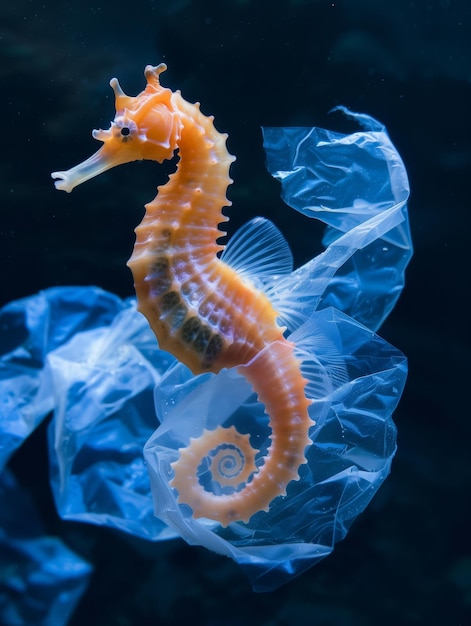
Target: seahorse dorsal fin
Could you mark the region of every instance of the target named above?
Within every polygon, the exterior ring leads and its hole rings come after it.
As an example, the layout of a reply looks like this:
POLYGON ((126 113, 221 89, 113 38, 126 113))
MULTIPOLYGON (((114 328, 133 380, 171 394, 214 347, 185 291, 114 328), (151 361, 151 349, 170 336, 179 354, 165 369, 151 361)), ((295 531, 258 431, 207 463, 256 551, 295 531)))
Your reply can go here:
POLYGON ((275 275, 288 274, 292 271, 293 263, 292 255, 288 244, 281 233, 273 223, 263 217, 256 217, 245 224, 232 236, 221 257, 224 262, 229 265, 239 273, 259 284, 275 275))

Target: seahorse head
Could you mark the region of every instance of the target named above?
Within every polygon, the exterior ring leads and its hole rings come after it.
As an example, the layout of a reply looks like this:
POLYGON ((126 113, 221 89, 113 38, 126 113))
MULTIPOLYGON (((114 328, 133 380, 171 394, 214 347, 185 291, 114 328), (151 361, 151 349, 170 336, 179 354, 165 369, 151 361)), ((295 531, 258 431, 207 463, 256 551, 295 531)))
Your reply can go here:
POLYGON ((148 65, 145 69, 147 84, 145 89, 138 95, 134 97, 125 94, 115 77, 109 82, 115 94, 116 115, 108 130, 95 130, 91 133, 95 139, 103 142, 103 146, 92 156, 80 164, 66 171, 52 172, 51 177, 56 179, 55 188, 69 192, 87 180, 115 166, 137 160, 148 159, 160 162, 172 158, 180 137, 181 123, 178 111, 173 104, 173 94, 171 90, 160 85, 159 75, 167 68, 163 63, 155 67, 148 65))

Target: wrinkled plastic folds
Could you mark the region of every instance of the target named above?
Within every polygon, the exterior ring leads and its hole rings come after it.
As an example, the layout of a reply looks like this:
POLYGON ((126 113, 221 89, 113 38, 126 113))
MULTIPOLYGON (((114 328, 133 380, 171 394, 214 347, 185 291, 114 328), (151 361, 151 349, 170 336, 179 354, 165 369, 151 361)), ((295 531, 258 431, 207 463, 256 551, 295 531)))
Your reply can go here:
POLYGON ((49 428, 51 483, 59 514, 66 519, 106 525, 149 539, 167 538, 174 535, 153 514, 148 475, 142 453, 144 444, 157 425, 153 403, 153 389, 173 357, 159 350, 155 338, 143 317, 137 313, 134 300, 125 301, 96 287, 65 287, 50 289, 28 298, 11 303, 0 312, 2 346, 13 342, 12 349, 2 357, 0 390, 3 406, 1 418, 3 458, 7 458, 43 417, 54 410, 54 417, 49 428))
POLYGON ((234 370, 196 376, 159 348, 144 319, 136 312, 134 300, 122 300, 97 288, 56 288, 7 305, 0 313, 1 460, 3 464, 46 414, 53 411, 49 432, 52 489, 61 517, 106 525, 149 539, 159 540, 177 536, 237 560, 257 591, 274 589, 330 553, 388 475, 396 446, 396 429, 391 418, 405 383, 407 368, 405 356, 374 334, 397 300, 404 283, 404 270, 412 252, 406 205, 409 191, 405 167, 384 128, 369 116, 351 114, 365 129, 347 136, 317 128, 263 129, 268 170, 282 182, 284 200, 296 210, 326 222, 325 251, 298 269, 267 282, 267 291, 282 308, 280 314, 294 342, 299 338, 332 379, 329 393, 317 398, 313 444, 307 451, 308 463, 300 468, 300 479, 289 484, 287 496, 275 499, 269 511, 256 514, 246 523, 232 523, 227 529, 210 520, 193 519, 189 507, 178 504, 176 492, 168 485, 172 477, 170 463, 178 458, 178 450, 207 428, 230 424, 268 437, 267 418, 242 374, 234 370))
POLYGON ((404 286, 404 272, 412 254, 412 248, 406 204, 410 192, 406 170, 398 152, 391 142, 383 125, 367 115, 352 113, 342 107, 336 108, 364 126, 367 130, 345 135, 319 128, 263 128, 267 165, 270 173, 282 183, 282 197, 287 204, 307 216, 316 218, 327 225, 323 240, 326 250, 293 273, 293 282, 304 280, 308 275, 312 303, 319 308, 336 307, 372 330, 378 329, 395 304, 404 286))
POLYGON ((99 289, 85 290, 73 288, 59 288, 47 290, 38 295, 9 303, 0 310, 0 408, 1 414, 0 471, 14 451, 54 407, 54 398, 48 371, 45 367, 47 356, 82 330, 109 325, 122 306, 120 299, 99 289))
POLYGON ((47 364, 55 397, 54 419, 49 430, 51 474, 51 482, 58 510, 62 518, 110 526, 146 539, 165 539, 175 536, 154 514, 150 497, 149 479, 142 452, 146 441, 157 425, 153 403, 153 388, 159 384, 161 375, 174 358, 158 349, 157 343, 144 318, 136 312, 134 299, 122 303, 119 311, 109 326, 79 333, 67 343, 49 355, 47 364))

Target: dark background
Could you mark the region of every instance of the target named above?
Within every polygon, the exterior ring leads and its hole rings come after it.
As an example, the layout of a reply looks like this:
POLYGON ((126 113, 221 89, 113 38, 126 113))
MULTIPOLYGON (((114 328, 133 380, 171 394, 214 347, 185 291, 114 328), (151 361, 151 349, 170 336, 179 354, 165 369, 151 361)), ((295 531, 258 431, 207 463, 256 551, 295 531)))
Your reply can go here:
POLYGON ((151 163, 135 163, 100 176, 67 195, 54 189, 49 172, 74 166, 98 148, 90 136, 91 128, 107 128, 115 113, 109 79, 117 75, 125 91, 134 95, 144 87, 143 66, 165 61, 169 68, 161 81, 192 101, 201 100, 203 112, 215 115, 217 129, 229 133, 229 150, 238 157, 233 169, 231 231, 254 215, 265 215, 277 223, 291 243, 298 265, 320 250, 319 227, 282 206, 278 184, 265 173, 260 125, 319 125, 348 131, 344 120, 327 112, 338 103, 381 119, 406 163, 411 183, 410 216, 415 249, 403 296, 380 333, 409 356, 410 374, 405 394, 395 415, 399 431, 398 450, 391 475, 374 500, 330 558, 273 594, 253 594, 240 569, 230 561, 179 541, 151 546, 104 529, 61 522, 56 516, 48 488, 45 430, 42 426, 16 455, 11 464, 21 482, 32 492, 49 533, 57 535, 96 566, 92 582, 70 624, 107 625, 190 624, 210 626, 350 626, 386 624, 464 626, 471 623, 470 485, 469 358, 471 115, 471 5, 467 0, 389 1, 167 0, 41 2, 21 0, 0 7, 0 111, 2 143, 0 177, 0 305, 52 285, 95 284, 123 296, 132 295, 132 279, 125 263, 132 250, 135 226, 166 172, 151 163))

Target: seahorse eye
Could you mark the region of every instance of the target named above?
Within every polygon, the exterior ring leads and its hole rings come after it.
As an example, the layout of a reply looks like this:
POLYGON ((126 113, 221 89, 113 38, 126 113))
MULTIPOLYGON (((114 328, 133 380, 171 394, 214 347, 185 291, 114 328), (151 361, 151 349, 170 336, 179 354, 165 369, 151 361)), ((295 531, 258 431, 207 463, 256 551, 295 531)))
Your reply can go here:
POLYGON ((125 124, 119 128, 119 134, 121 138, 124 143, 131 140, 132 138, 132 128, 128 125, 125 124))
POLYGON ((112 125, 114 129, 114 134, 115 138, 121 139, 124 143, 132 140, 136 136, 138 131, 137 126, 134 121, 127 116, 121 116, 116 118, 112 125))

